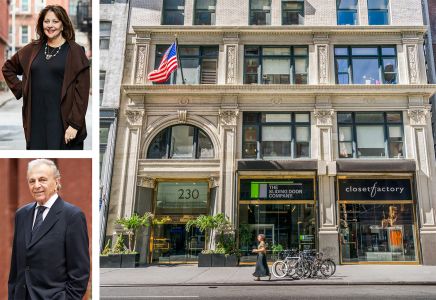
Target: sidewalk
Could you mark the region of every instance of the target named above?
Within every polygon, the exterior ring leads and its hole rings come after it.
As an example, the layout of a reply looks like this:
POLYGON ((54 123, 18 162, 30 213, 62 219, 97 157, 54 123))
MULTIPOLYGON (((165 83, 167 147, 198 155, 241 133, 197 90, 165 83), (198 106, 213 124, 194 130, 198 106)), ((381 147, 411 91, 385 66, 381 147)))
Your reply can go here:
POLYGON ((331 278, 325 279, 307 279, 293 280, 287 277, 283 279, 279 279, 272 276, 270 281, 263 277, 260 281, 254 281, 251 274, 254 272, 254 266, 244 266, 232 268, 199 268, 195 265, 154 265, 145 267, 132 269, 100 269, 100 286, 104 287, 141 286, 195 286, 212 285, 216 286, 279 285, 436 285, 436 266, 396 265, 342 265, 338 266, 336 272, 331 278))
POLYGON ((4 92, 6 91, 0 91, 0 108, 6 104, 6 103, 10 101, 15 100, 15 98, 11 91, 4 92))

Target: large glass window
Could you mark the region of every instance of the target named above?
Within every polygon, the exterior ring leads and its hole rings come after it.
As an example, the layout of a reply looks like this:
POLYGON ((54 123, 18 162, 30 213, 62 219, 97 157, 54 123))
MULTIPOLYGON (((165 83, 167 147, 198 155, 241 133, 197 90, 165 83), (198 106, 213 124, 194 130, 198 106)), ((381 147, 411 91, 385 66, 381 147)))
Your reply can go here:
POLYGON ((308 70, 308 51, 307 47, 301 46, 276 46, 278 47, 245 46, 245 58, 244 81, 245 84, 250 84, 254 83, 263 84, 307 84, 308 70))
POLYGON ((288 1, 282 0, 282 25, 299 25, 297 24, 303 25, 304 23, 304 1, 288 1))
POLYGON ((393 158, 400 158, 404 157, 403 142, 403 128, 401 112, 342 112, 338 114, 338 126, 339 158, 384 158, 388 157, 393 158))
POLYGON ((336 83, 341 84, 397 84, 397 58, 395 46, 355 46, 351 47, 337 46, 335 50, 336 83))
MULTIPOLYGON (((217 80, 217 76, 218 54, 219 50, 218 46, 178 46, 179 64, 179 69, 171 74, 170 78, 163 84, 183 84, 181 70, 183 68, 183 74, 186 84, 216 84, 217 80)), ((156 48, 155 69, 157 69, 162 59, 162 58, 169 46, 167 45, 158 45, 156 48)))
POLYGON ((194 24, 197 25, 215 25, 216 13, 215 14, 216 8, 216 0, 195 0, 195 11, 194 24))
POLYGON ((310 117, 309 113, 268 113, 246 112, 243 115, 243 149, 242 158, 272 159, 302 158, 310 156, 310 117))
POLYGON ((147 158, 152 159, 193 159, 214 158, 214 152, 213 145, 209 137, 200 129, 196 127, 187 125, 176 125, 165 129, 158 133, 149 146, 147 154, 147 158))
POLYGON ((358 9, 357 11, 358 5, 358 0, 337 0, 337 24, 340 25, 357 25, 358 23, 358 9))
POLYGON ((110 38, 111 30, 111 22, 109 21, 100 21, 100 49, 109 49, 110 38))
POLYGON ((164 0, 163 3, 163 10, 162 25, 184 25, 184 17, 185 1, 183 0, 164 0))
POLYGON ((271 23, 271 0, 250 0, 250 25, 270 25, 271 23))
POLYGON ((389 23, 389 0, 368 0, 367 5, 368 3, 368 24, 371 25, 388 25, 389 23))

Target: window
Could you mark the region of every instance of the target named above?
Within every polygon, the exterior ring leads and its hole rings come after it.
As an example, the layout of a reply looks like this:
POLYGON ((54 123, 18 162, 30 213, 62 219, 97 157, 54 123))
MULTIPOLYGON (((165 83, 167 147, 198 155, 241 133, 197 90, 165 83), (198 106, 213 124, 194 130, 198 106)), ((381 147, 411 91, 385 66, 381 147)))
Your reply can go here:
POLYGON ((403 129, 402 116, 401 112, 358 112, 354 113, 350 112, 338 113, 338 126, 339 158, 370 158, 381 157, 400 158, 404 157, 403 146, 403 129))
POLYGON ((165 129, 158 133, 149 146, 147 154, 147 158, 152 159, 206 159, 214 158, 214 149, 211 141, 204 131, 196 127, 188 125, 177 125, 165 129))
POLYGON ((109 21, 100 21, 100 49, 109 49, 110 38, 111 32, 111 22, 109 21))
POLYGON ((9 31, 8 40, 9 44, 12 44, 12 25, 9 25, 9 31))
POLYGON ((99 0, 100 4, 112 4, 116 1, 114 0, 100 0, 100 2, 99 0))
POLYGON ((396 50, 395 46, 376 46, 370 47, 366 46, 344 47, 335 47, 336 83, 341 84, 382 84, 397 84, 397 65, 396 50))
POLYGON ((389 23, 389 16, 388 14, 389 10, 388 8, 389 4, 389 0, 368 0, 368 24, 371 25, 388 25, 389 23))
MULTIPOLYGON (((183 70, 183 74, 186 84, 216 84, 217 80, 217 75, 218 53, 219 49, 218 46, 178 46, 179 64, 178 70, 172 73, 166 84, 182 84, 181 70, 183 70)), ((157 69, 165 52, 169 46, 157 45, 156 50, 155 69, 157 69)))
POLYGON ((185 1, 183 0, 164 0, 163 7, 163 12, 162 25, 184 25, 184 9, 185 1))
POLYGON ((99 77, 99 83, 100 105, 102 104, 104 89, 105 83, 106 71, 102 71, 101 69, 99 77))
POLYGON ((30 11, 30 5, 29 0, 21 0, 21 3, 20 12, 25 13, 31 12, 30 11))
POLYGON ((282 1, 282 25, 296 25, 300 24, 300 25, 304 24, 304 1, 282 1))
POLYGON ((358 0, 337 0, 337 24, 340 25, 356 25, 358 22, 357 18, 357 14, 358 0))
POLYGON ((250 25, 270 25, 271 23, 271 0, 250 0, 250 25))
POLYGON ((267 113, 247 112, 243 114, 243 158, 272 159, 282 159, 310 157, 310 117, 309 113, 267 113))
POLYGON ((21 38, 20 40, 22 45, 24 45, 28 43, 29 43, 29 26, 25 25, 27 26, 23 26, 19 27, 21 28, 21 38))
POLYGON ((245 59, 244 82, 246 84, 258 83, 267 84, 288 84, 292 83, 297 84, 307 84, 308 66, 308 51, 307 47, 297 47, 281 46, 273 47, 245 46, 245 59))
POLYGON ((215 15, 216 7, 216 0, 196 0, 195 3, 195 15, 194 24, 197 25, 215 25, 215 21, 216 13, 215 15))

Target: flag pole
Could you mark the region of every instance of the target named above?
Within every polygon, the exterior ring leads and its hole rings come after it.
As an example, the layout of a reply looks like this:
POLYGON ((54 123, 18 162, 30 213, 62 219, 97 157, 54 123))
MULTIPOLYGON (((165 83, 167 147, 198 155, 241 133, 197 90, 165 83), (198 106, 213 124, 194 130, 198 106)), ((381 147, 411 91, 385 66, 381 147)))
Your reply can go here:
POLYGON ((180 71, 182 79, 182 82, 184 86, 185 84, 185 79, 183 74, 183 70, 182 63, 179 57, 178 44, 177 34, 175 34, 176 50, 176 52, 178 63, 180 67, 180 71))

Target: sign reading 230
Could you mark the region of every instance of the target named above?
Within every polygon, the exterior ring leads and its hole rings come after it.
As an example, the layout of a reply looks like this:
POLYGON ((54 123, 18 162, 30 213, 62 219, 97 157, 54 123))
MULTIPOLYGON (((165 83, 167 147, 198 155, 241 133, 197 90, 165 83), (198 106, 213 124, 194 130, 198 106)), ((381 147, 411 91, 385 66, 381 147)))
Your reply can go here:
POLYGON ((182 200, 186 199, 187 200, 192 198, 193 199, 198 199, 200 194, 198 189, 178 189, 178 199, 182 200))

